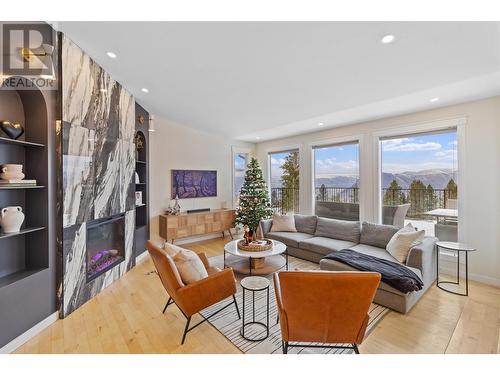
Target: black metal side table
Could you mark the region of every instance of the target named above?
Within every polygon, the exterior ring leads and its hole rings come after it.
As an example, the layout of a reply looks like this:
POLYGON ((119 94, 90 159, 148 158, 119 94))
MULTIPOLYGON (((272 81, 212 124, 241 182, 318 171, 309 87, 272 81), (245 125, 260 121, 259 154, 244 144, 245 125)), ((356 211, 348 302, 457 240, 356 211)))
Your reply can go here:
POLYGON ((452 242, 440 241, 436 243, 437 249, 437 280, 436 285, 441 289, 450 293, 457 295, 464 296, 468 296, 468 256, 469 252, 477 251, 476 249, 464 243, 452 242), (439 264, 440 248, 450 251, 454 251, 457 252, 457 274, 456 281, 439 281, 439 264), (443 285, 451 284, 459 286, 460 284, 460 253, 465 253, 465 293, 456 292, 449 289, 443 285))
POLYGON ((258 276, 250 276, 242 279, 240 283, 243 289, 243 306, 242 327, 240 331, 241 336, 247 340, 255 342, 265 340, 269 335, 269 325, 270 303, 270 281, 266 278, 258 276), (256 320, 255 301, 255 292, 264 291, 264 289, 267 293, 266 318, 266 323, 260 322, 256 320), (260 326, 265 328, 264 335, 263 337, 251 338, 245 335, 245 331, 251 326, 260 326), (250 291, 252 294, 252 320, 245 323, 246 309, 246 291, 250 291))

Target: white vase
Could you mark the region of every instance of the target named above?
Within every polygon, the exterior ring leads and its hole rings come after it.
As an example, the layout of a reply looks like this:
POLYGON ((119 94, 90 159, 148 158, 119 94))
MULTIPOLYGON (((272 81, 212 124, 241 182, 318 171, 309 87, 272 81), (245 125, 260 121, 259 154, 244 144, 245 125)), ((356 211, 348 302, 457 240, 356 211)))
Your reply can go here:
POLYGON ((0 214, 0 225, 3 229, 4 233, 12 233, 19 232, 22 225, 24 221, 25 216, 23 212, 21 207, 17 206, 6 207, 1 209, 0 214))

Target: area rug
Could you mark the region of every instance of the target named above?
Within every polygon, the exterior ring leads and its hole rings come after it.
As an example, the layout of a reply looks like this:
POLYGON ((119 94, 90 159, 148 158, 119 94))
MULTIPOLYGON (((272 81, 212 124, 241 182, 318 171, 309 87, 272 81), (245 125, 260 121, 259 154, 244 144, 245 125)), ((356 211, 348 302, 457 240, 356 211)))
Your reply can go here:
MULTIPOLYGON (((270 295, 270 330, 268 339, 258 342, 253 342, 245 339, 241 336, 240 332, 242 321, 238 320, 234 305, 229 307, 209 320, 210 323, 244 353, 253 354, 282 354, 280 326, 277 322, 277 309, 272 280, 272 274, 267 277, 271 280, 270 295)), ((370 308, 369 313, 369 322, 366 335, 368 335, 390 310, 379 305, 373 303, 370 308)), ((346 346, 345 349, 334 349, 290 348, 288 353, 335 354, 352 354, 353 350, 346 346)), ((265 322, 266 318, 266 310, 267 296, 265 291, 255 293, 256 311, 256 320, 265 322)), ((319 265, 314 263, 289 256, 289 269, 312 270, 319 269, 319 265)), ((244 275, 236 274, 236 278, 238 279, 236 299, 241 312, 242 312, 243 302, 242 289, 239 282, 244 275)), ((213 312, 232 301, 227 299, 207 309, 203 310, 201 314, 205 317, 209 316, 213 312)), ((245 335, 250 338, 258 337, 262 334, 263 328, 253 328, 246 328, 245 335)), ((223 255, 210 258, 210 263, 220 268, 223 266, 223 255)), ((252 310, 252 299, 247 296, 246 303, 247 321, 252 310)))

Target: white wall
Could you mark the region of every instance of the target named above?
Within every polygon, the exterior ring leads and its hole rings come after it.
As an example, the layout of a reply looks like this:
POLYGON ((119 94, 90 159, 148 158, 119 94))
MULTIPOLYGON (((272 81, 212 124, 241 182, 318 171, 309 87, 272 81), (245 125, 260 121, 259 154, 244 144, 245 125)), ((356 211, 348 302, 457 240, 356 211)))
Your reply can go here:
POLYGON ((163 118, 155 117, 155 123, 156 131, 150 133, 150 203, 151 237, 154 241, 160 238, 158 232, 159 216, 170 203, 171 185, 171 169, 198 169, 217 170, 217 185, 218 197, 208 198, 183 199, 179 200, 182 210, 201 208, 220 208, 225 201, 230 208, 232 203, 232 146, 249 148, 253 151, 254 145, 245 142, 233 141, 224 137, 203 132, 171 122, 163 118))
POLYGON ((300 170, 301 176, 300 208, 302 213, 311 213, 313 209, 312 190, 312 158, 311 145, 316 143, 344 141, 356 138, 360 139, 360 184, 361 220, 376 221, 378 206, 374 197, 378 195, 378 168, 377 151, 374 146, 374 139, 378 133, 392 129, 422 127, 427 123, 466 120, 459 145, 460 149, 459 169, 463 174, 463 180, 459 181, 460 191, 460 211, 459 234, 461 240, 477 247, 478 251, 470 256, 470 268, 471 278, 500 286, 500 192, 500 154, 498 150, 500 143, 500 96, 488 99, 373 121, 260 143, 256 147, 255 152, 267 176, 267 152, 299 147, 301 154, 300 170))

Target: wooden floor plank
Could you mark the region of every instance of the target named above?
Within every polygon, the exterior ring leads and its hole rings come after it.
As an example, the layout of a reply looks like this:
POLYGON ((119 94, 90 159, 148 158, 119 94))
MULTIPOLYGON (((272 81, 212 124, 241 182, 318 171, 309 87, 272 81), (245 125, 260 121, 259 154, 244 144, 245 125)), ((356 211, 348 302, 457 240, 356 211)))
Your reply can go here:
MULTIPOLYGON (((241 353, 231 342, 207 322, 189 333, 185 345, 179 345, 186 320, 176 306, 172 304, 163 315, 162 310, 168 297, 157 275, 153 273, 154 267, 151 258, 147 257, 129 272, 65 319, 58 321, 19 348, 15 353, 229 353, 241 353)), ((383 319, 360 347, 361 353, 500 353, 500 289, 471 281, 469 297, 460 297, 443 291, 433 286, 429 290, 407 315, 391 312, 383 319)), ((206 252, 209 257, 222 254, 223 245, 230 240, 220 238, 184 245, 197 252, 206 252)))

